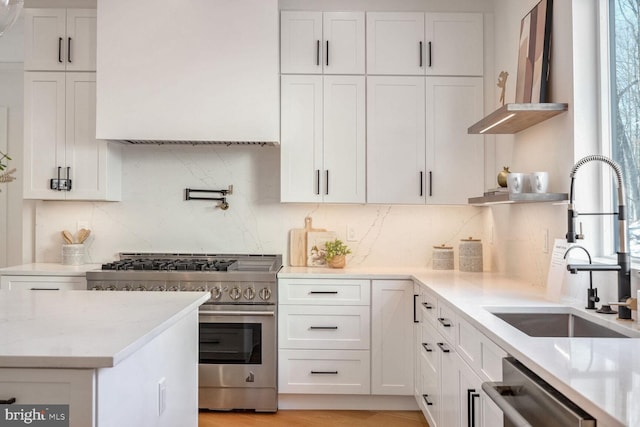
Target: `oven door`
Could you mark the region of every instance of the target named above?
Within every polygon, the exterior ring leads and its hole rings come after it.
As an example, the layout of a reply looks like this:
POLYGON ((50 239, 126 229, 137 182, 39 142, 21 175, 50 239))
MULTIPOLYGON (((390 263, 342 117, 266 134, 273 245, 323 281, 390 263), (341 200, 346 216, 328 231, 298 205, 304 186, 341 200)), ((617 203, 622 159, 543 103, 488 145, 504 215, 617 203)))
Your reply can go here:
POLYGON ((276 310, 254 311, 201 311, 199 315, 199 387, 275 387, 276 381, 276 310))

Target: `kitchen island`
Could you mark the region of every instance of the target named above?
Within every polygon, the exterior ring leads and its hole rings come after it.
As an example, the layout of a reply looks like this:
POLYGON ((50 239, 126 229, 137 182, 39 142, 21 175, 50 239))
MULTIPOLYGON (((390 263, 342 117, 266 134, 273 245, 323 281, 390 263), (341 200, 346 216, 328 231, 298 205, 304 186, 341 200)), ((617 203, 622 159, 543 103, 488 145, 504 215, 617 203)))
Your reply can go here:
POLYGON ((15 400, 15 405, 69 405, 69 425, 73 427, 100 426, 197 426, 198 307, 210 297, 206 292, 181 292, 171 293, 149 292, 35 291, 0 290, 0 400, 15 400))

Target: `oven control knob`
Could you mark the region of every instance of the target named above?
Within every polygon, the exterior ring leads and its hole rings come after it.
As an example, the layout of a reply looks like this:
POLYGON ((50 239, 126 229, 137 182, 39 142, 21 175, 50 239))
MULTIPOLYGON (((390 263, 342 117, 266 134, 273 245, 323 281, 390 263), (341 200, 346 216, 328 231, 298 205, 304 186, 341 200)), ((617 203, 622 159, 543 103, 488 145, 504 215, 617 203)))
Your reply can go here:
POLYGON ((255 298, 256 292, 254 288, 253 287, 249 287, 245 289, 244 293, 244 297, 249 300, 253 300, 255 298))
POLYGON ((220 299, 222 295, 222 291, 220 287, 215 287, 210 290, 211 296, 212 299, 216 300, 220 299))
POLYGON ((233 287, 229 292, 230 299, 237 300, 241 297, 241 291, 239 287, 233 287))
POLYGON ((259 295, 262 300, 269 300, 271 296, 271 291, 270 289, 265 287, 266 288, 262 288, 259 292, 259 295))

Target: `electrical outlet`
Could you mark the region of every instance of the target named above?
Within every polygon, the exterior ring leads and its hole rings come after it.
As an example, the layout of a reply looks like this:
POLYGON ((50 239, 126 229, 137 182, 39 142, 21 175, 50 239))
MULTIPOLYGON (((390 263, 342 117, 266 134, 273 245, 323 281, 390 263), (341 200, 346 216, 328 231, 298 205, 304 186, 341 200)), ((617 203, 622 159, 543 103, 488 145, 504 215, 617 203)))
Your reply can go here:
POLYGON ((166 408, 166 386, 165 379, 164 377, 158 381, 158 416, 162 415, 166 408))
POLYGON ((83 229, 90 229, 90 225, 89 221, 84 220, 82 221, 77 221, 77 230, 83 229))
POLYGON ((357 241, 358 239, 356 228, 352 225, 347 225, 347 241, 357 241))
POLYGON ((549 252, 549 231, 548 229, 544 229, 543 231, 542 238, 543 245, 542 246, 542 250, 545 254, 549 252))

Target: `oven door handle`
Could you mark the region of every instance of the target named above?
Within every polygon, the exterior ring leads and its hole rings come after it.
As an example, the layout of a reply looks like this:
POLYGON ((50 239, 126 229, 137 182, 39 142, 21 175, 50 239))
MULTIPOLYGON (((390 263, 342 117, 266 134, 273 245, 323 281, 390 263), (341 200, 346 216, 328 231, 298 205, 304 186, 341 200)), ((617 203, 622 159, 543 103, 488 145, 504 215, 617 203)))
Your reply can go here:
POLYGON ((231 316, 266 316, 275 317, 275 311, 215 311, 213 312, 201 312, 198 314, 202 317, 231 316))

